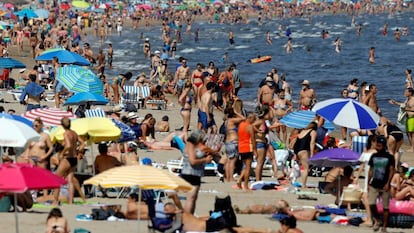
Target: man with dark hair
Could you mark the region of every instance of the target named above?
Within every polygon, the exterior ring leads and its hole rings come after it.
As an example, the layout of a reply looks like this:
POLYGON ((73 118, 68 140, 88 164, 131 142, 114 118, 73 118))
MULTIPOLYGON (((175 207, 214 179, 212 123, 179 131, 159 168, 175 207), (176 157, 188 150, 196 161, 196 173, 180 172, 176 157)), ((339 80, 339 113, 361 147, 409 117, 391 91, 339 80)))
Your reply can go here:
POLYGON ((394 169, 395 161, 394 156, 387 152, 387 139, 383 136, 378 136, 376 139, 376 148, 377 152, 372 155, 368 163, 370 167, 368 177, 369 184, 368 189, 368 200, 370 208, 374 222, 373 230, 375 231, 379 230, 380 226, 380 220, 376 202, 378 197, 381 196, 383 204, 383 217, 382 232, 386 232, 386 229, 388 224, 389 210, 390 188, 390 183, 392 178, 394 174, 394 169))
POLYGON ((25 87, 20 97, 20 103, 24 105, 28 105, 26 107, 26 111, 28 111, 34 109, 41 108, 40 101, 44 92, 44 88, 37 83, 36 82, 36 75, 34 74, 29 74, 29 78, 30 80, 28 84, 25 87), (26 101, 26 96, 28 97, 26 101))
POLYGON ((213 96, 212 94, 215 90, 216 84, 212 82, 208 82, 206 86, 206 92, 202 94, 201 98, 200 99, 200 104, 198 112, 198 129, 203 130, 207 132, 209 128, 213 134, 217 132, 217 128, 216 124, 214 120, 213 109, 213 96))
POLYGON ((98 147, 99 155, 96 157, 94 162, 95 172, 97 174, 101 173, 109 169, 113 168, 117 166, 121 166, 122 165, 120 161, 114 157, 108 155, 108 147, 106 143, 102 143, 98 145, 98 147))

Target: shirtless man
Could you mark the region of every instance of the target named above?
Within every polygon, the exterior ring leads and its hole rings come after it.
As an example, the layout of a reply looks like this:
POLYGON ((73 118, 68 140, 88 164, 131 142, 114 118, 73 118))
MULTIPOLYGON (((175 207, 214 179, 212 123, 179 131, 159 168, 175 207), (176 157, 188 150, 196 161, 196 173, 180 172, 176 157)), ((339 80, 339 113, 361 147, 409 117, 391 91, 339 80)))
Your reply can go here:
POLYGON ((371 47, 369 51, 369 60, 370 64, 374 64, 375 62, 375 47, 371 47))
POLYGON ((143 48, 144 58, 145 59, 149 58, 150 56, 150 45, 149 38, 146 38, 144 42, 143 48))
POLYGON ((182 90, 182 89, 187 81, 189 81, 190 77, 190 67, 187 66, 187 61, 184 57, 183 59, 182 57, 181 62, 182 65, 178 67, 175 73, 175 83, 177 84, 176 89, 177 87, 177 94, 180 95, 182 90))
POLYGON ((413 88, 412 72, 412 70, 410 69, 406 69, 405 74, 406 72, 406 78, 405 83, 406 83, 405 87, 408 88, 413 88))
MULTIPOLYGON (((83 139, 78 136, 76 132, 70 129, 71 125, 71 120, 67 117, 61 118, 61 125, 65 131, 63 136, 64 136, 63 146, 64 146, 62 153, 63 157, 56 171, 56 174, 67 179, 69 186, 69 199, 68 203, 71 204, 73 203, 74 190, 73 179, 74 175, 74 171, 77 166, 77 156, 84 154, 84 148, 85 144, 83 139)), ((53 205, 57 206, 59 204, 58 199, 59 201, 59 188, 54 190, 54 200, 53 205)))
POLYGON ((376 96, 377 92, 377 88, 375 84, 370 84, 369 87, 369 91, 366 97, 363 101, 363 105, 364 104, 368 106, 376 113, 381 116, 381 111, 377 103, 377 99, 376 96))
POLYGON ((198 115, 198 126, 197 124, 198 129, 203 130, 206 132, 210 129, 211 129, 211 133, 214 134, 217 132, 217 127, 214 120, 213 111, 213 96, 212 94, 215 88, 216 83, 210 82, 206 84, 206 87, 207 91, 203 94, 202 95, 200 101, 198 115))
POLYGON ((304 80, 302 83, 302 89, 300 92, 299 105, 298 109, 301 110, 309 110, 312 108, 316 101, 316 95, 314 89, 310 88, 310 83, 308 80, 304 80))
POLYGON ((99 73, 103 75, 105 70, 105 56, 102 49, 100 49, 96 58, 96 59, 98 63, 97 67, 96 68, 98 72, 99 73))
POLYGON ((266 104, 270 106, 272 105, 273 99, 275 93, 274 82, 272 76, 272 74, 268 74, 268 75, 265 80, 265 85, 259 88, 257 98, 257 104, 258 106, 266 104))
POLYGON ((109 43, 108 46, 107 54, 108 60, 109 69, 112 69, 113 55, 113 48, 111 43, 109 43))

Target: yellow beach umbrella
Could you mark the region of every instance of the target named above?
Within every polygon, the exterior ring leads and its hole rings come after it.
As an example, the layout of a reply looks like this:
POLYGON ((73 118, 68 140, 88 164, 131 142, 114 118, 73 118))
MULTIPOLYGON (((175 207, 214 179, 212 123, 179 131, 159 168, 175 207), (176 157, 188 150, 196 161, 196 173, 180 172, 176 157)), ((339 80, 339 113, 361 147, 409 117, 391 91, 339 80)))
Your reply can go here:
MULTIPOLYGON (((107 118, 97 117, 93 117, 89 118, 84 118, 76 119, 71 122, 71 129, 75 131, 79 136, 86 136, 88 142, 114 141, 118 140, 121 135, 121 131, 111 120, 107 118)), ((51 131, 50 136, 53 142, 59 141, 63 141, 64 128, 60 126, 51 131)))
POLYGON ((137 186, 141 189, 170 189, 180 191, 188 191, 192 190, 193 186, 186 181, 180 177, 176 175, 165 170, 159 169, 151 166, 139 165, 133 165, 129 166, 123 166, 110 169, 91 178, 85 181, 84 184, 89 184, 105 188, 118 187, 128 187, 137 186))
POLYGON ((84 9, 88 8, 90 5, 90 4, 84 1, 73 1, 72 4, 73 7, 84 9))

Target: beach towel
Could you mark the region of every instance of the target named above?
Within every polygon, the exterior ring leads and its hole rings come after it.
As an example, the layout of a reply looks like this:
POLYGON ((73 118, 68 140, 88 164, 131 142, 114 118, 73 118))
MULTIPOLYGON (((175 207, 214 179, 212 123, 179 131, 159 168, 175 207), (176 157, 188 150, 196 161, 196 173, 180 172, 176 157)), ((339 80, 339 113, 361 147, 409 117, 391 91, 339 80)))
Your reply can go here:
POLYGON ((254 190, 275 190, 275 187, 280 185, 278 181, 258 181, 251 183, 249 189, 254 190))

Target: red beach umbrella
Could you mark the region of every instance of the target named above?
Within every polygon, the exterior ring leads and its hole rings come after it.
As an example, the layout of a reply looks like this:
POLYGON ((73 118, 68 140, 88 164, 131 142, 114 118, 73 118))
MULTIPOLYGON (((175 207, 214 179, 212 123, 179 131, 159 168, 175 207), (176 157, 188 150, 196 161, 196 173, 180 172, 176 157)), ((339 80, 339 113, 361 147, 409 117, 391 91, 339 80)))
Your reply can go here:
POLYGON ((39 108, 37 109, 33 109, 22 114, 22 116, 32 121, 34 121, 34 119, 38 117, 42 119, 42 120, 45 125, 54 126, 59 126, 61 123, 61 119, 65 117, 72 118, 76 118, 76 115, 75 115, 71 112, 63 110, 56 108, 39 108))

